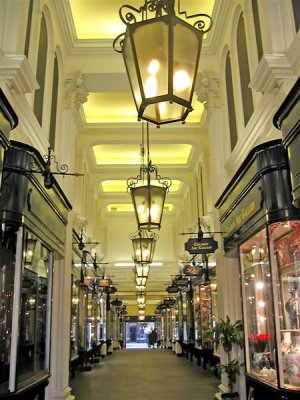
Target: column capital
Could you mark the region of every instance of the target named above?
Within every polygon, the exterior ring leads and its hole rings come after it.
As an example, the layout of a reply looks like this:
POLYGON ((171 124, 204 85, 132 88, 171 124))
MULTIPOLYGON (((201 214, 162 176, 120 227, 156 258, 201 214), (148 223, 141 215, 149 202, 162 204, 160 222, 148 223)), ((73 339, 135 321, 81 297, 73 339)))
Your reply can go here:
POLYGON ((199 74, 196 82, 195 91, 199 102, 203 103, 205 110, 209 110, 213 108, 220 108, 221 106, 220 85, 220 81, 212 73, 204 72, 199 74))
POLYGON ((84 86, 83 80, 82 73, 77 73, 72 76, 68 77, 65 81, 64 92, 64 108, 72 108, 79 109, 80 105, 86 102, 88 97, 88 92, 84 86))

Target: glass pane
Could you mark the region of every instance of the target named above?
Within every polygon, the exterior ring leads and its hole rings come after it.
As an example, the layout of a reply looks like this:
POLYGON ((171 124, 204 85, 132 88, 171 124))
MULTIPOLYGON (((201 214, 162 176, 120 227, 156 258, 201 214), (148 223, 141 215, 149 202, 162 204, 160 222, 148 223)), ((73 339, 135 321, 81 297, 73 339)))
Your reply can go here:
POLYGON ((73 274, 72 277, 72 294, 71 315, 71 353, 70 358, 76 357, 78 355, 79 347, 79 288, 77 283, 76 285, 76 279, 73 274))
POLYGON ((202 41, 199 41, 199 36, 192 27, 189 27, 182 23, 177 23, 174 27, 174 51, 173 90, 173 94, 187 101, 191 100, 192 94, 192 85, 198 68, 197 62, 199 49, 202 41))
POLYGON ((169 43, 168 26, 165 22, 152 20, 151 22, 148 22, 137 27, 134 33, 134 39, 136 51, 144 92, 146 98, 151 98, 168 93, 168 53, 169 43))
POLYGON ((24 268, 21 289, 21 305, 20 322, 19 339, 18 360, 17 373, 19 386, 25 380, 40 372, 49 369, 45 364, 46 344, 47 310, 48 292, 49 254, 49 250, 34 236, 30 233, 27 233, 25 243, 24 268))
POLYGON ((10 364, 10 354, 12 325, 13 303, 14 284, 16 243, 17 240, 16 233, 11 231, 4 231, 1 236, 0 247, 1 254, 0 261, 0 393, 7 392, 8 390, 8 384, 10 364))
POLYGON ((126 66, 131 86, 135 100, 135 102, 138 109, 141 105, 142 100, 139 86, 136 66, 134 62, 133 52, 132 47, 131 40, 128 39, 124 47, 123 52, 124 61, 126 66))
POLYGON ((281 384, 290 389, 299 390, 300 382, 300 284, 300 221, 294 221, 290 222, 284 222, 271 225, 269 229, 271 249, 273 245, 274 256, 272 258, 272 266, 276 280, 277 296, 278 301, 274 302, 277 304, 280 324, 280 331, 281 351, 279 351, 279 363, 281 370, 281 375, 283 378, 281 384))
POLYGON ((85 350, 87 349, 86 332, 87 310, 87 287, 81 284, 79 287, 79 346, 80 350, 85 350))
POLYGON ((247 372, 259 379, 275 384, 277 379, 276 372, 277 367, 275 357, 275 328, 274 321, 273 302, 269 256, 265 229, 264 229, 245 242, 240 248, 240 255, 242 274, 242 285, 244 304, 244 317, 245 335, 247 339, 246 346, 246 360, 247 372))
POLYGON ((172 104, 168 101, 163 101, 158 103, 147 106, 143 114, 145 118, 152 120, 156 120, 160 123, 165 123, 171 120, 180 120, 186 112, 187 108, 181 105, 174 102, 172 104))

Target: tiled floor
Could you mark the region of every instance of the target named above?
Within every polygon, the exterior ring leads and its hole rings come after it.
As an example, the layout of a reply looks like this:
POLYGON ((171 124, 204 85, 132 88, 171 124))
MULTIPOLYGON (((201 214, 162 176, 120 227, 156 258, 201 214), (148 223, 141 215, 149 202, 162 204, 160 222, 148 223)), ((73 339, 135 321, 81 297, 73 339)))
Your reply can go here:
POLYGON ((76 400, 174 400, 213 400, 219 383, 218 379, 209 371, 205 371, 194 363, 182 357, 177 357, 171 350, 161 349, 123 349, 117 351, 101 360, 100 364, 93 364, 91 372, 77 372, 75 378, 69 382, 76 400))

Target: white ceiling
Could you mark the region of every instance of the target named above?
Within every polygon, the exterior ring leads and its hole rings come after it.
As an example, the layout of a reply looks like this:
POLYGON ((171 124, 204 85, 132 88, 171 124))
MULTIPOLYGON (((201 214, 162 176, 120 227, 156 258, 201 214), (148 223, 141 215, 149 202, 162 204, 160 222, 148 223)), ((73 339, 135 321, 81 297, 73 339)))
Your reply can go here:
MULTIPOLYGON (((61 9, 60 19, 69 29, 68 34, 72 39, 74 46, 69 55, 66 67, 71 75, 81 72, 84 85, 89 94, 78 115, 78 127, 80 132, 77 145, 78 158, 82 157, 87 161, 88 173, 85 183, 95 200, 95 205, 90 205, 90 215, 82 215, 78 209, 78 220, 86 233, 88 239, 92 233, 92 239, 101 242, 96 248, 98 253, 104 256, 103 260, 110 263, 106 266, 106 274, 111 276, 118 289, 117 295, 128 305, 130 314, 138 310, 129 304, 135 304, 135 288, 133 267, 115 267, 116 262, 131 262, 133 253, 129 234, 136 231, 135 217, 132 212, 108 212, 107 208, 109 204, 127 204, 131 202, 128 192, 103 192, 100 183, 111 179, 122 180, 138 175, 139 167, 136 162, 139 158, 142 128, 137 119, 122 56, 112 51, 112 40, 126 29, 119 19, 119 8, 125 3, 121 0, 100 1, 96 0, 71 0, 60 5, 61 9), (92 146, 100 146, 98 156, 105 156, 105 164, 97 164, 92 146), (91 209, 96 209, 97 220, 91 221, 91 209)), ((165 212, 153 261, 163 265, 151 267, 146 290, 147 296, 148 314, 167 294, 165 289, 179 269, 178 260, 184 249, 183 242, 188 239, 179 235, 181 227, 178 225, 189 190, 194 186, 195 167, 207 148, 208 140, 204 126, 205 116, 202 105, 194 95, 194 111, 185 125, 178 123, 166 125, 158 129, 154 126, 150 126, 150 153, 153 145, 153 161, 158 167, 160 175, 182 182, 178 191, 168 193, 166 202, 174 205, 173 211, 165 212), (188 145, 192 148, 186 163, 178 163, 180 155, 174 152, 188 145)), ((181 0, 181 8, 186 10, 188 14, 200 12, 212 15, 214 0, 181 0)), ((137 7, 145 2, 139 0, 133 0, 131 5, 137 7)))

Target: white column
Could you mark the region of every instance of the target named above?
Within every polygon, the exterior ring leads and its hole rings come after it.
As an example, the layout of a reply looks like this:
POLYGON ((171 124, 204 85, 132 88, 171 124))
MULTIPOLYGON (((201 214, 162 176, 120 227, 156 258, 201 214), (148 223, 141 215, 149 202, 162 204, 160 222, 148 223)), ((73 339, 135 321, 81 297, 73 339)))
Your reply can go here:
POLYGON ((75 398, 71 394, 71 389, 69 385, 70 331, 71 288, 70 277, 71 277, 72 261, 72 211, 69 214, 69 222, 67 227, 64 258, 57 258, 54 262, 53 287, 52 327, 51 328, 51 359, 50 363, 51 367, 50 371, 51 375, 48 387, 46 389, 46 400, 59 400, 66 399, 70 400, 75 398))

